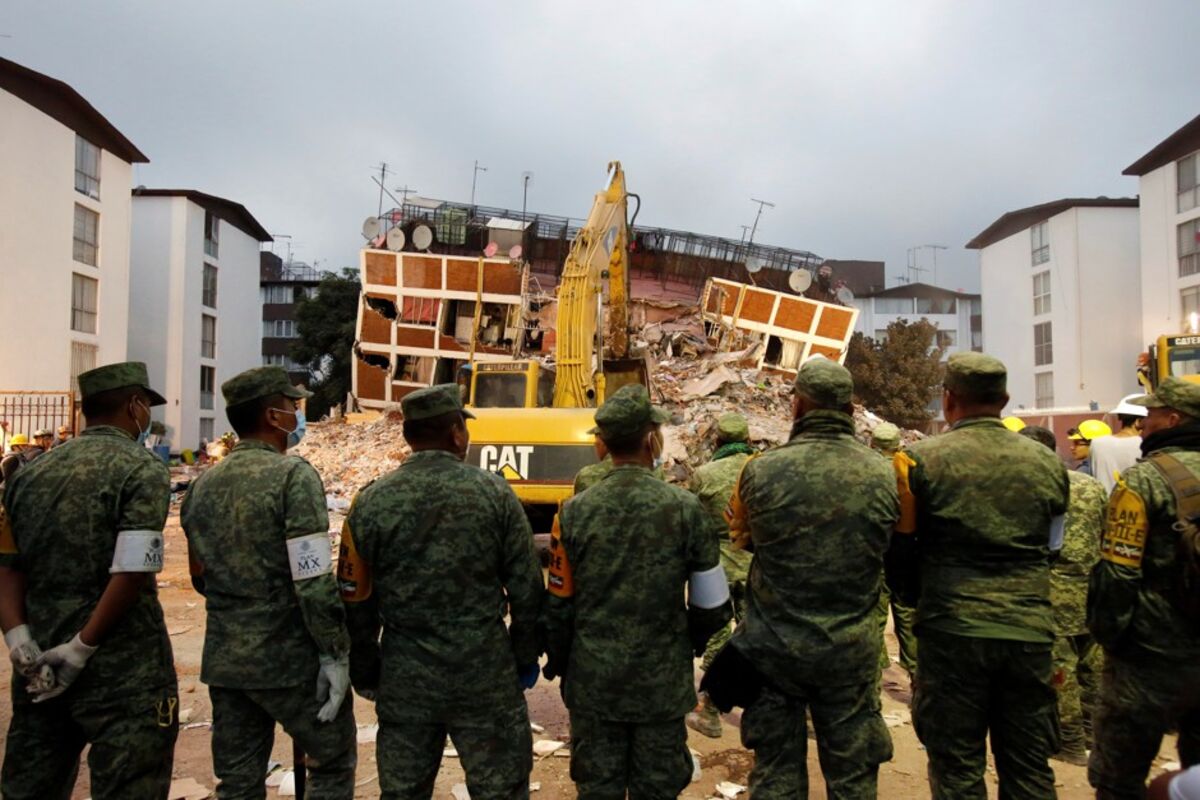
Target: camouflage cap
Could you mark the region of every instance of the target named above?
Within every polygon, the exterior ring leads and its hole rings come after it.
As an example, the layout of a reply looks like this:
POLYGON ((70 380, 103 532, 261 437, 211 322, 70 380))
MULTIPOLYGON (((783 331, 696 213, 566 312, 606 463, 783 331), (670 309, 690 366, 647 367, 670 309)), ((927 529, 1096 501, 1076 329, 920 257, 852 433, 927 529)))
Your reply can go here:
POLYGON ((718 438, 726 442, 744 442, 749 440, 749 425, 747 420, 743 415, 733 412, 724 414, 718 418, 717 425, 718 438))
POLYGON ((153 406, 166 404, 166 399, 150 388, 146 364, 142 362, 120 362, 99 367, 80 373, 77 379, 81 398, 85 399, 107 391, 130 387, 141 387, 148 395, 153 406))
POLYGON ((881 422, 875 426, 870 437, 873 445, 880 448, 894 449, 899 447, 900 441, 900 429, 894 424, 887 422, 881 422))
POLYGON ((951 355, 947 361, 944 380, 945 389, 956 392, 967 392, 973 394, 1006 394, 1007 371, 1005 365, 994 357, 978 352, 960 352, 951 355))
POLYGON ((401 405, 404 421, 415 421, 437 417, 455 411, 460 411, 465 418, 475 419, 474 415, 463 407, 460 387, 454 383, 444 383, 416 390, 404 396, 401 400, 401 405))
POLYGON ((1200 385, 1172 376, 1164 379, 1151 394, 1128 400, 1133 405, 1151 408, 1169 408, 1200 420, 1200 385))
POLYGON ((301 399, 311 397, 311 393, 292 385, 287 373, 282 367, 272 366, 264 366, 250 369, 236 375, 223 383, 221 388, 227 407, 233 407, 258 399, 278 394, 294 399, 301 399))
POLYGON ((822 356, 815 356, 802 365, 795 379, 794 390, 823 407, 833 409, 841 408, 850 402, 853 392, 853 380, 849 370, 837 362, 822 356))
POLYGON ((639 384, 628 384, 620 389, 605 401, 596 412, 594 419, 597 425, 588 432, 604 436, 617 437, 637 434, 649 424, 663 424, 669 420, 669 415, 661 409, 652 405, 647 388, 639 384))
POLYGON ((53 436, 53 432, 48 429, 43 428, 35 431, 33 435, 35 439, 53 436))

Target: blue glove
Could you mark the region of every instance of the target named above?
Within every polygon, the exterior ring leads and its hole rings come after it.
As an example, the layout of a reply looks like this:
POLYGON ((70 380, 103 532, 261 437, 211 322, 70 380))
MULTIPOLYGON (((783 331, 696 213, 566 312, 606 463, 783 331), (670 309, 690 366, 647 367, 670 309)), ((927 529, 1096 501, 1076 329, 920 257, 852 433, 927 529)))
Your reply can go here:
POLYGON ((518 677, 521 687, 525 690, 532 689, 538 680, 540 670, 538 664, 535 662, 530 664, 518 666, 518 677))

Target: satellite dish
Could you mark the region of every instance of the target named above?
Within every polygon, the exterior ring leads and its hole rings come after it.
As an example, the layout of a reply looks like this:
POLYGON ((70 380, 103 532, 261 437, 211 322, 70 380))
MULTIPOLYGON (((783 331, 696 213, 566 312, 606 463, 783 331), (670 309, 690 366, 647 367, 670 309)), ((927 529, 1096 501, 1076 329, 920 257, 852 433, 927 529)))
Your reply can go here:
POLYGON ((851 289, 845 285, 836 290, 836 295, 839 301, 845 305, 850 305, 853 301, 855 296, 851 289))
POLYGON ((372 240, 379 236, 381 232, 381 227, 379 219, 375 217, 368 217, 364 222, 362 228, 362 234, 365 239, 372 240))
POLYGON ((805 269, 799 269, 792 272, 788 279, 788 285, 791 290, 797 294, 801 294, 807 290, 812 282, 812 273, 805 269))
POLYGON ((517 244, 510 249, 508 254, 510 259, 515 261, 519 259, 523 253, 523 249, 521 245, 517 244))
POLYGON ((746 271, 750 274, 755 274, 759 272, 763 269, 764 265, 763 259, 756 257, 746 259, 745 266, 746 271))
POLYGON ((427 225, 417 225, 412 232, 412 243, 417 250, 424 251, 428 250, 433 241, 433 232, 427 225))
POLYGON ((386 245, 387 249, 395 251, 402 250, 406 242, 406 237, 402 228, 397 226, 391 228, 386 235, 386 245))
POLYGON ((487 244, 484 250, 484 255, 489 258, 493 257, 498 250, 498 244, 493 241, 487 244))

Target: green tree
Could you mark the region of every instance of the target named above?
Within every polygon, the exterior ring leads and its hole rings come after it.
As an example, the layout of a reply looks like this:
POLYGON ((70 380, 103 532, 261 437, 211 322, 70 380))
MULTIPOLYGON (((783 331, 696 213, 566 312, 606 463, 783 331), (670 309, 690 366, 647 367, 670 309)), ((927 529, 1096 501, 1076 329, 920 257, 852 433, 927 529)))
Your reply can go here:
POLYGON ((938 391, 942 378, 941 349, 935 346, 937 327, 924 319, 913 322, 901 320, 888 325, 886 338, 880 341, 856 332, 850 341, 845 364, 854 377, 856 395, 860 403, 876 414, 903 428, 921 428, 933 417, 927 406, 938 391))
POLYGON ((344 400, 351 387, 351 373, 357 311, 361 289, 357 270, 345 267, 340 275, 329 272, 319 285, 316 294, 298 304, 295 311, 299 340, 292 346, 291 357, 307 367, 316 380, 309 388, 314 394, 308 405, 308 415, 313 419, 319 419, 344 400))

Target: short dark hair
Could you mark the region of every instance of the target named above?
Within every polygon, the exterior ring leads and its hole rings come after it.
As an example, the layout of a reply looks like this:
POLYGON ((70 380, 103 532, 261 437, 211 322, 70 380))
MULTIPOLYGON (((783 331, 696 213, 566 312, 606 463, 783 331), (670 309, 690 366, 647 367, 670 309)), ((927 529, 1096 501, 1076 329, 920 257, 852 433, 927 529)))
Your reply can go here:
POLYGON ((235 433, 241 438, 258 431, 262 418, 263 411, 274 406, 282 396, 281 394, 273 394, 227 407, 226 414, 228 420, 235 433))
POLYGON ((652 425, 648 424, 636 433, 607 437, 601 430, 600 437, 611 455, 621 458, 626 458, 637 454, 647 433, 651 431, 652 425))
POLYGON ((84 416, 89 419, 113 416, 119 412, 133 398, 144 391, 138 386, 125 386, 90 395, 82 399, 81 408, 84 416))
POLYGON ((1057 441, 1053 432, 1046 428, 1040 426, 1033 425, 1024 427, 1019 433, 1021 435, 1039 442, 1054 451, 1057 449, 1057 441))
POLYGON ((418 420, 403 420, 403 435, 408 444, 422 447, 436 447, 446 444, 450 433, 458 426, 466 424, 461 411, 455 410, 437 416, 418 420))
POLYGON ((979 391, 967 389, 962 387, 952 388, 947 386, 946 389, 956 396, 961 403, 968 406, 981 407, 999 406, 1003 407, 1007 402, 1009 398, 1006 392, 1002 391, 989 390, 979 391))
POLYGON ((1143 418, 1137 415, 1119 414, 1118 419, 1122 427, 1132 427, 1143 418))

